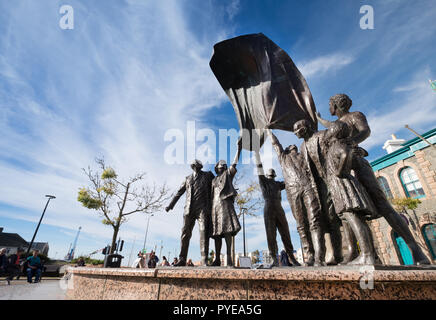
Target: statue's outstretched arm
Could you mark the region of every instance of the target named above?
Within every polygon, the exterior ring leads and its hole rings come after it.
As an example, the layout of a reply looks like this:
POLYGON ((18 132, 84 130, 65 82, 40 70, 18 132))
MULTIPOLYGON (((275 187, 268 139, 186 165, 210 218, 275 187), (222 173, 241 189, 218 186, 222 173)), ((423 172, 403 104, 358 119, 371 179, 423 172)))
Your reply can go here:
POLYGON ((263 167, 260 156, 259 151, 256 150, 255 152, 255 156, 257 172, 259 176, 263 176, 265 175, 264 172, 263 167))
POLYGON ((322 118, 320 113, 318 111, 316 114, 318 122, 320 122, 325 128, 329 128, 330 126, 333 122, 327 120, 322 118))
POLYGON ((175 205, 182 195, 185 193, 186 189, 186 179, 182 184, 181 186, 174 197, 173 198, 170 203, 165 209, 167 212, 173 209, 175 205))
POLYGON ((272 133, 271 129, 266 129, 266 130, 271 139, 272 144, 276 152, 279 156, 284 152, 283 148, 276 136, 272 133))
POLYGON ((242 150, 242 138, 241 136, 238 140, 237 145, 237 151, 235 155, 234 159, 231 166, 235 168, 239 160, 240 155, 242 150))

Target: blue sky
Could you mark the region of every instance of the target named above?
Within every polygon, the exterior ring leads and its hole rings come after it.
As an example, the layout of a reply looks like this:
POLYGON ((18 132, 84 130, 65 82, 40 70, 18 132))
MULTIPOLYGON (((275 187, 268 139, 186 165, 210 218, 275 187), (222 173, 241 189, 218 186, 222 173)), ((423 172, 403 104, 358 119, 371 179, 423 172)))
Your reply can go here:
MULTIPOLYGON (((214 43, 243 34, 262 32, 287 51, 306 78, 318 110, 328 119, 328 98, 335 93, 346 93, 353 99, 353 109, 366 113, 373 135, 362 145, 370 151, 369 160, 383 156, 382 144, 394 133, 400 138, 409 139, 415 137, 403 127, 406 123, 420 133, 436 127, 436 93, 431 90, 427 80, 436 78, 435 62, 436 8, 431 0, 339 1, 160 1, 126 0, 100 1, 30 1, 0 1, 0 225, 8 232, 17 232, 29 241, 45 204, 44 194, 55 194, 58 198, 51 202, 36 240, 50 242, 50 255, 64 256, 78 228, 82 226, 77 253, 90 253, 110 241, 112 230, 101 224, 97 214, 82 207, 76 200, 78 188, 88 183, 80 168, 93 164, 94 158, 103 156, 123 176, 146 170, 149 181, 166 181, 174 190, 190 172, 189 165, 165 165, 163 158, 165 148, 164 133, 171 128, 186 131, 187 121, 195 120, 197 128, 239 128, 233 109, 208 66, 214 43), (375 27, 372 31, 359 29, 360 7, 366 4, 374 6, 375 27), (74 30, 62 30, 59 26, 59 7, 69 3, 74 9, 74 30)), ((178 252, 184 197, 171 213, 157 213, 151 220, 147 243, 153 247, 163 242, 163 254, 178 252)), ((147 218, 139 213, 122 226, 121 237, 127 241, 124 254, 128 256, 136 237, 135 252, 142 246, 147 218)), ((263 220, 260 212, 258 218, 247 218, 248 250, 266 249, 263 220)), ((288 204, 284 201, 294 244, 299 248, 299 240, 288 204)), ((198 231, 195 227, 189 255, 196 260, 199 256, 198 231)), ((276 132, 283 144, 300 143, 292 133, 276 132)), ((237 237, 237 251, 242 251, 242 234, 237 237)), ((250 176, 252 167, 241 165, 240 169, 250 176)), ((273 166, 279 168, 274 158, 273 166)))

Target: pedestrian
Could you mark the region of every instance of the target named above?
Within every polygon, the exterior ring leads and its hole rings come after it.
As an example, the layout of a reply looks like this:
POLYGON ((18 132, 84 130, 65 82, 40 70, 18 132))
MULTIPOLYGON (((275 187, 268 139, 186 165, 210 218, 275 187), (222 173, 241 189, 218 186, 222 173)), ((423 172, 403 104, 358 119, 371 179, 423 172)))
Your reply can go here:
POLYGON ((7 262, 7 258, 6 253, 7 249, 6 248, 2 248, 1 250, 0 248, 0 274, 5 273, 6 273, 7 262))
POLYGON ((171 265, 172 266, 173 266, 177 265, 178 261, 178 258, 176 257, 175 256, 171 265))
POLYGON ((155 253, 152 251, 151 251, 149 259, 147 264, 148 268, 156 268, 156 260, 155 253))
POLYGON ((80 257, 77 262, 76 266, 79 267, 83 267, 85 266, 85 262, 83 258, 84 257, 80 257))
POLYGON ((162 257, 162 261, 160 265, 161 266, 170 266, 170 265, 166 257, 164 256, 162 257))
POLYGON ((18 248, 16 254, 12 254, 8 257, 7 262, 7 266, 6 271, 8 275, 6 280, 7 280, 8 285, 10 285, 10 280, 11 282, 15 276, 18 280, 18 278, 21 273, 22 269, 21 270, 20 258, 21 254, 25 251, 21 248, 18 248))
POLYGON ((287 252, 283 249, 280 254, 280 265, 283 266, 291 266, 287 252))
POLYGON ((35 279, 34 283, 39 283, 42 269, 41 259, 38 257, 39 251, 34 249, 33 254, 33 255, 27 258, 28 266, 26 271, 27 273, 27 281, 32 284, 32 279, 35 275, 35 279))
POLYGON ((139 268, 140 266, 140 262, 142 258, 142 256, 141 252, 139 252, 136 259, 134 261, 131 266, 133 268, 139 268))

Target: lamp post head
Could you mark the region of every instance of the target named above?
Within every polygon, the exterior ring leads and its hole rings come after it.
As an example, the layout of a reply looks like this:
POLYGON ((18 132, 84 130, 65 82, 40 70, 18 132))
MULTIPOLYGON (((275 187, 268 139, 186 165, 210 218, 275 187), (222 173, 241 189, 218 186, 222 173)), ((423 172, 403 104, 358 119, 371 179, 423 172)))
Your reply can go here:
POLYGON ((56 197, 52 195, 44 195, 47 197, 51 199, 55 199, 56 197))

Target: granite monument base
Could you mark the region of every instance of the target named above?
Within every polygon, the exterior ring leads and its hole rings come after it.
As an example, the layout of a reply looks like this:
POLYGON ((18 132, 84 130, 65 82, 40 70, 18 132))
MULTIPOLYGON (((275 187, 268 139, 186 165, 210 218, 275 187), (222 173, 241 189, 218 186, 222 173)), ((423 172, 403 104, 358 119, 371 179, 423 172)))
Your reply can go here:
POLYGON ((268 269, 239 269, 220 267, 165 267, 153 269, 107 268, 95 268, 81 267, 68 269, 69 280, 67 294, 67 299, 103 300, 120 299, 171 300, 309 300, 315 299, 328 300, 384 300, 421 299, 436 300, 436 268, 432 267, 342 266, 333 267, 287 267, 268 269))

